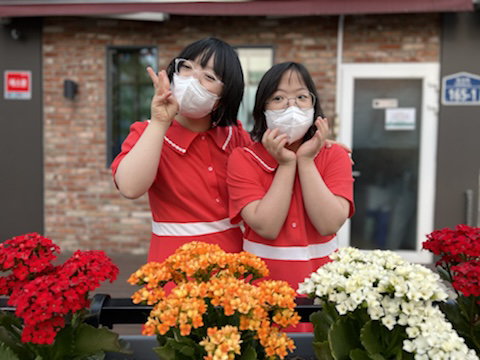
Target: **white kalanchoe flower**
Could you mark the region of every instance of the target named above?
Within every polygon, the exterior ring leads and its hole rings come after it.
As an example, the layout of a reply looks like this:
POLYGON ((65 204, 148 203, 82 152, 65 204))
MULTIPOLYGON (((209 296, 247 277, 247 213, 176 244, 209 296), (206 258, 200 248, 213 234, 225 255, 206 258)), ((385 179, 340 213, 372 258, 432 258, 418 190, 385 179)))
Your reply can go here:
POLYGON ((467 347, 463 339, 456 332, 434 302, 446 301, 449 296, 438 274, 419 264, 411 264, 393 252, 381 250, 364 251, 351 247, 345 247, 330 255, 332 262, 325 264, 299 285, 298 293, 313 296, 315 303, 320 304, 324 301, 330 302, 341 316, 355 311, 360 306, 365 307, 370 319, 380 321, 388 330, 393 330, 397 325, 406 327, 407 339, 403 341, 403 350, 413 354, 415 359, 446 359, 479 360, 475 353, 467 347))

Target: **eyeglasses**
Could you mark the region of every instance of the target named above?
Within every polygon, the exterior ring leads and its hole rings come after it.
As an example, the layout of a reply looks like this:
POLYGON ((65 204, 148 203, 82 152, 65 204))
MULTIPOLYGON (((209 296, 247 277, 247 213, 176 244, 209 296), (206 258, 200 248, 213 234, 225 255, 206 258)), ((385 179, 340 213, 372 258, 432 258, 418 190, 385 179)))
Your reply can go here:
POLYGON ((289 106, 290 100, 294 100, 296 106, 301 109, 309 109, 314 107, 316 99, 314 94, 307 91, 298 93, 295 97, 288 98, 287 96, 277 94, 271 97, 266 103, 271 110, 286 110, 289 106))
POLYGON ((201 69, 192 61, 181 58, 175 58, 175 71, 178 75, 186 77, 197 75, 198 80, 207 88, 220 88, 223 86, 223 82, 219 80, 215 73, 209 70, 201 69))

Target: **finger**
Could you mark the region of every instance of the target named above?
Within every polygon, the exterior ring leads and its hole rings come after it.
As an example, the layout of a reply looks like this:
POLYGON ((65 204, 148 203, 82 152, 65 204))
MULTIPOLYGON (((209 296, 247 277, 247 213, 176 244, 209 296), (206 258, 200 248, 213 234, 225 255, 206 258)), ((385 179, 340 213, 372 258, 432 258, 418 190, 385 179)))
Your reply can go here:
POLYGON ((285 146, 287 143, 287 139, 288 138, 284 137, 277 143, 275 149, 278 154, 280 154, 282 150, 285 146))
POLYGON ((285 134, 281 134, 277 136, 272 139, 273 143, 276 145, 281 141, 285 139, 288 140, 288 136, 285 134))
POLYGON ((157 95, 155 98, 155 103, 161 104, 162 103, 166 100, 172 95, 172 91, 167 91, 167 92, 160 95, 157 95))
POLYGON ((161 72, 161 76, 160 81, 161 79, 161 84, 163 91, 169 91, 170 89, 170 82, 167 75, 165 70, 162 70, 161 72))
POLYGON ((155 87, 155 89, 158 85, 158 78, 157 76, 151 67, 147 67, 147 69, 146 69, 155 87))
POLYGON ((279 129, 277 128, 273 129, 271 129, 269 133, 268 137, 273 140, 274 139, 278 136, 279 129))
POLYGON ((315 124, 317 128, 318 129, 323 131, 327 131, 328 133, 328 120, 325 118, 318 117, 315 123, 315 124))
POLYGON ((325 134, 318 130, 317 130, 314 137, 320 142, 323 143, 326 141, 325 134))
POLYGON ((267 139, 271 131, 270 129, 267 129, 264 133, 262 137, 262 143, 265 147, 267 139))

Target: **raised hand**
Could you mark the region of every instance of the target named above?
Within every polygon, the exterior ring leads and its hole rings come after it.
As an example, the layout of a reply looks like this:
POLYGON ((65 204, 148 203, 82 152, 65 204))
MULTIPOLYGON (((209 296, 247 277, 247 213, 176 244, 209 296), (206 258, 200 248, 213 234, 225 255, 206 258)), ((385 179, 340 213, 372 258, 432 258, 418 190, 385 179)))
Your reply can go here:
POLYGON ((296 156, 294 152, 286 148, 285 146, 287 143, 287 135, 285 134, 278 135, 279 129, 267 129, 264 134, 262 138, 262 143, 266 149, 275 159, 279 165, 284 165, 289 164, 296 161, 296 156))
POLYGON ((155 90, 155 92, 151 104, 151 121, 155 121, 161 123, 169 125, 172 121, 178 110, 178 102, 172 94, 168 77, 165 70, 160 71, 157 76, 151 67, 147 67, 147 71, 152 80, 155 90))
POLYGON ((296 155, 299 160, 302 158, 307 159, 313 159, 319 152, 325 143, 327 139, 328 131, 328 120, 325 118, 318 117, 315 123, 317 129, 313 137, 307 141, 302 144, 297 151, 296 155))

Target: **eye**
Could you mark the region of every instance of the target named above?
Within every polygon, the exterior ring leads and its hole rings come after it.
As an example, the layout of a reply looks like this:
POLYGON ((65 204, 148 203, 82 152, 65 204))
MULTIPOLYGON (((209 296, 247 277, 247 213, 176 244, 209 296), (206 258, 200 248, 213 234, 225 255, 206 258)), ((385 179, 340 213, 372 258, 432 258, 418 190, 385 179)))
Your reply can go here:
POLYGON ((191 64, 187 62, 183 62, 179 64, 181 69, 192 70, 193 68, 192 64, 191 64))
POLYGON ((208 72, 204 72, 204 76, 207 81, 212 82, 216 82, 217 80, 217 78, 213 74, 208 72))
POLYGON ((310 98, 309 94, 299 94, 297 97, 298 100, 303 101, 309 100, 310 98))
POLYGON ((278 103, 283 101, 284 99, 284 97, 280 95, 275 95, 277 96, 273 96, 270 101, 273 102, 274 102, 278 103))

